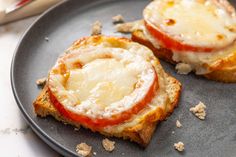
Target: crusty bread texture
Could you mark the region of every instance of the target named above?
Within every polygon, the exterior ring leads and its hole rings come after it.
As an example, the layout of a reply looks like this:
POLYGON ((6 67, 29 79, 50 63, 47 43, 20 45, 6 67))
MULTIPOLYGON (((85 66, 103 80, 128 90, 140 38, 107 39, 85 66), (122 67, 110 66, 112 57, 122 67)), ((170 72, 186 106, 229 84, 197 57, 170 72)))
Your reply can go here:
MULTIPOLYGON (((228 83, 235 83, 236 81, 236 52, 235 52, 226 57, 218 60, 211 64, 207 64, 203 66, 205 66, 210 69, 211 69, 211 72, 207 74, 204 74, 203 76, 211 80, 213 80, 228 83)), ((160 49, 155 48, 151 42, 146 38, 142 30, 134 30, 136 31, 132 32, 132 40, 139 43, 144 45, 150 48, 154 53, 157 57, 168 62, 173 63, 171 64, 176 64, 176 62, 172 59, 173 53, 172 51, 165 48, 158 48, 160 49)))

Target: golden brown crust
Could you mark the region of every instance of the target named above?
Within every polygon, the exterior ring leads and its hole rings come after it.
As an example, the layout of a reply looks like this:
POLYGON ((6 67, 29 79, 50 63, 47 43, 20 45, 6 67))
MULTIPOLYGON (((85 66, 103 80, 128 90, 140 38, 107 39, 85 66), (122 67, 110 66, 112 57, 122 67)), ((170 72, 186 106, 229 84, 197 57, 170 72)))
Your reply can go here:
MULTIPOLYGON (((207 66, 210 70, 211 68, 212 72, 204 75, 203 76, 211 80, 213 80, 228 83, 235 83, 236 81, 236 53, 234 53, 234 54, 226 58, 224 58, 215 62, 214 64, 210 65, 204 65, 207 66)), ((177 64, 176 63, 172 58, 173 54, 172 51, 162 48, 158 49, 154 47, 150 41, 146 38, 144 34, 141 30, 137 30, 132 33, 132 40, 139 43, 144 45, 150 48, 154 53, 157 57, 173 64, 177 64)))
POLYGON ((225 69, 214 71, 208 74, 205 74, 204 76, 209 79, 212 80, 223 82, 228 83, 235 83, 236 81, 236 67, 232 68, 231 70, 231 68, 229 69, 225 69))

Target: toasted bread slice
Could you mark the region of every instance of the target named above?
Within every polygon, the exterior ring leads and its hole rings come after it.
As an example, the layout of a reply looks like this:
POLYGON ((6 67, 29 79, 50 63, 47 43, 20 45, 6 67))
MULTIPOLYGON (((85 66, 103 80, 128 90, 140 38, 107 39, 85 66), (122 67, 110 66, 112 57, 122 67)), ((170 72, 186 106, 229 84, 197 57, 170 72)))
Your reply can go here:
MULTIPOLYGON (((119 133, 99 132, 104 135, 109 136, 121 137, 125 139, 131 139, 129 140, 139 143, 141 146, 146 147, 149 142, 156 127, 156 125, 159 121, 164 120, 171 114, 178 103, 181 90, 181 84, 174 78, 170 76, 166 75, 167 81, 167 92, 169 96, 170 100, 168 104, 167 105, 166 110, 159 108, 155 111, 151 111, 146 115, 145 116, 143 121, 139 124, 135 126, 126 128, 123 132, 119 133), (152 119, 156 116, 157 120, 152 119)), ((48 86, 46 84, 45 86, 33 104, 34 106, 34 110, 37 115, 41 117, 52 116, 59 121, 70 124, 76 127, 80 127, 80 125, 70 120, 65 118, 59 113, 51 102, 49 98, 48 90, 48 86)))
POLYGON ((124 121, 124 122, 113 125, 109 125, 98 129, 87 126, 84 124, 80 124, 67 118, 63 115, 57 109, 51 101, 50 94, 50 79, 48 84, 46 84, 44 88, 36 99, 33 104, 35 112, 38 116, 45 117, 49 115, 53 116, 58 120, 78 127, 81 125, 85 128, 88 128, 93 131, 97 131, 104 135, 108 136, 112 136, 119 137, 130 140, 136 142, 145 147, 149 142, 158 122, 164 120, 171 113, 177 105, 179 98, 181 89, 181 85, 179 81, 165 73, 161 66, 159 61, 154 57, 151 51, 147 48, 139 44, 135 43, 125 38, 121 38, 100 36, 95 36, 93 37, 83 38, 75 42, 67 51, 69 56, 73 56, 73 51, 83 46, 89 46, 97 44, 102 44, 106 46, 115 47, 121 47, 119 48, 127 47, 127 44, 133 44, 133 46, 141 48, 139 50, 132 53, 139 53, 143 55, 149 55, 153 62, 152 63, 158 76, 159 88, 155 92, 155 96, 153 96, 152 101, 140 111, 136 114, 132 115, 132 117, 124 121), (72 51, 72 53, 69 52, 72 51))
MULTIPOLYGON (((229 83, 235 83, 236 81, 236 49, 232 54, 224 58, 219 59, 213 63, 204 65, 207 68, 211 69, 211 72, 207 74, 204 74, 203 76, 211 80, 212 80, 229 83)), ((145 36, 142 30, 134 30, 136 31, 132 32, 132 40, 139 43, 144 45, 150 48, 158 58, 162 59, 173 64, 177 64, 176 63, 172 58, 173 54, 172 51, 165 48, 163 48, 157 49, 145 36)))

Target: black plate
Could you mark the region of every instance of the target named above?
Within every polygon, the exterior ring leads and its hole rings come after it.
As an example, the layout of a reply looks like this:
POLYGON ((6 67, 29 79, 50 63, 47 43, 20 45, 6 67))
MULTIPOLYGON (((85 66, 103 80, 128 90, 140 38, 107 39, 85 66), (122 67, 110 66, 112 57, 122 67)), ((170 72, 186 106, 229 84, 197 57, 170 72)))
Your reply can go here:
POLYGON ((35 81, 39 78, 46 76, 48 71, 55 62, 58 56, 74 41, 79 38, 90 34, 91 24, 96 20, 100 20, 103 24, 103 33, 109 35, 122 35, 114 32, 111 17, 117 14, 122 14, 127 21, 141 19, 142 15, 142 10, 149 1, 143 0, 89 0, 70 0, 55 7, 46 13, 33 24, 23 37, 12 60, 11 77, 13 91, 18 105, 24 116, 34 131, 48 144, 54 149, 65 156, 76 156, 75 147, 79 142, 85 142, 93 146, 93 150, 97 152, 97 156, 136 156, 134 157, 148 156, 152 157, 157 156, 167 157, 180 156, 197 157, 201 156, 222 157, 236 157, 236 84, 227 84, 210 81, 205 79, 191 74, 187 76, 175 74, 174 67, 166 63, 161 62, 166 70, 181 81, 183 85, 183 90, 179 106, 168 120, 159 124, 149 145, 146 149, 140 148, 137 144, 119 139, 111 138, 116 141, 116 149, 111 153, 105 152, 100 143, 104 137, 96 133, 83 129, 75 132, 73 127, 68 125, 64 125, 50 117, 46 118, 40 118, 36 117, 33 111, 32 103, 41 90, 36 86, 35 81), (201 121, 195 117, 189 112, 189 108, 200 101, 204 102, 207 107, 207 117, 205 121, 201 121), (174 150, 173 144, 179 141, 184 141, 186 149, 184 153, 179 153, 174 150), (175 122, 178 118, 184 126, 180 129, 176 129, 175 122), (45 41, 45 37, 49 37, 49 41, 45 41))

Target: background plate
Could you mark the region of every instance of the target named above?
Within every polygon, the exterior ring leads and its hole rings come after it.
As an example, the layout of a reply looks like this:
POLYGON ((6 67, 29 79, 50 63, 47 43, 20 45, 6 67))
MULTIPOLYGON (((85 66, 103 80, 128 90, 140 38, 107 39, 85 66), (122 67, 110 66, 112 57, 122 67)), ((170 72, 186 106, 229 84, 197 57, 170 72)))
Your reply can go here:
POLYGON ((46 76, 48 71, 53 65, 60 54, 69 47, 72 42, 81 37, 90 35, 91 25, 95 20, 100 20, 103 24, 103 33, 107 35, 122 35, 118 33, 114 33, 111 17, 117 14, 123 14, 126 21, 141 19, 142 15, 142 9, 150 2, 146 0, 82 0, 71 0, 55 7, 46 13, 33 24, 23 37, 15 54, 12 62, 11 77, 13 91, 18 105, 27 120, 34 131, 48 144, 57 151, 66 156, 76 156, 75 147, 79 142, 85 142, 93 146, 93 151, 97 152, 97 157, 110 155, 111 156, 133 156, 138 157, 145 156, 152 157, 156 156, 165 157, 181 156, 196 157, 202 156, 221 157, 236 157, 236 84, 225 84, 207 80, 191 74, 187 76, 175 74, 174 67, 166 63, 162 62, 165 69, 183 83, 183 90, 179 106, 168 120, 159 124, 149 145, 146 149, 140 148, 137 144, 119 139, 111 138, 116 141, 116 149, 111 153, 106 152, 102 147, 101 142, 104 136, 82 129, 75 131, 73 127, 68 125, 64 125, 50 117, 46 118, 40 118, 36 117, 33 111, 32 103, 41 90, 36 86, 35 81, 39 78, 46 76), (202 121, 193 116, 189 111, 190 107, 197 104, 200 100, 207 105, 207 117, 205 121, 202 121), (183 141, 186 149, 183 153, 179 153, 173 149, 173 144, 179 141, 183 141), (178 118, 184 126, 180 129, 176 129, 175 122, 178 118), (49 37, 49 41, 45 41, 45 37, 49 37))

